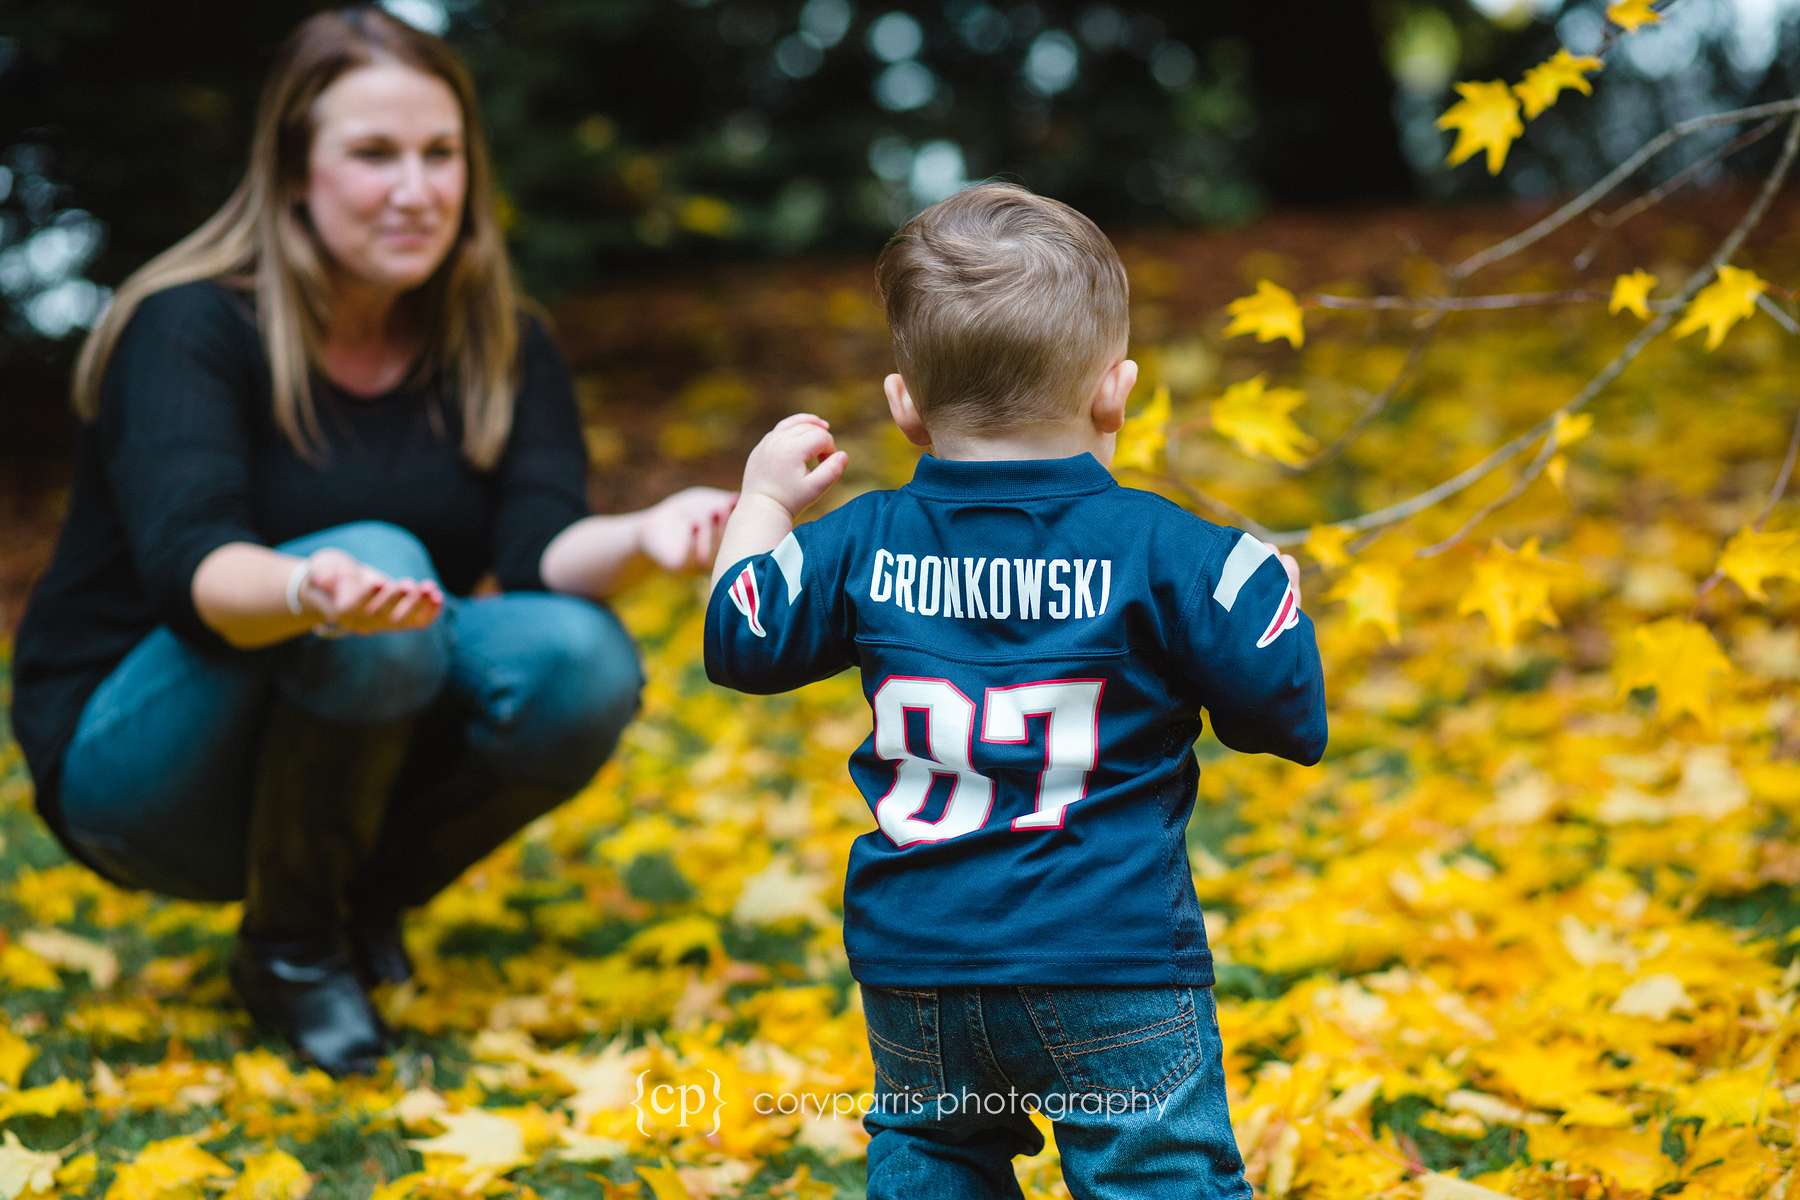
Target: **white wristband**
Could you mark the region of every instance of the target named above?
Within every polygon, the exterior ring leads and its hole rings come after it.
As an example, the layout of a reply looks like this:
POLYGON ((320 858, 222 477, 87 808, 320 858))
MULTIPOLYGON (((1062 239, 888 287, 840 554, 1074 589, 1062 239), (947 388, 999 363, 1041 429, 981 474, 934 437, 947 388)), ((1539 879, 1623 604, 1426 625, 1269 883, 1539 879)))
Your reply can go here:
POLYGON ((308 560, 301 560, 294 567, 287 581, 285 595, 287 608, 291 615, 298 616, 304 615, 304 609, 301 600, 301 593, 309 574, 310 564, 308 560))

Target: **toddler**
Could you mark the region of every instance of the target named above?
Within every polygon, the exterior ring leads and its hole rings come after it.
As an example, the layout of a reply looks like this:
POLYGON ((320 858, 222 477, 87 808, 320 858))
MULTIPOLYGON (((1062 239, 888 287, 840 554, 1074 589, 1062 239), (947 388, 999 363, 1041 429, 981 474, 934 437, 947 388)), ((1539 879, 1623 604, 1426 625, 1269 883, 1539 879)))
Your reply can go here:
POLYGON ((754 448, 718 556, 704 642, 709 678, 743 692, 779 693, 857 665, 874 720, 848 766, 877 826, 854 843, 845 887, 845 944, 863 1002, 876 1078, 868 1163, 869 1197, 1020 1197, 1010 1158, 1043 1148, 1029 1108, 1052 1121, 1068 1189, 1077 1198, 1249 1197, 1229 1118, 1207 943, 1183 837, 1195 801, 1201 708, 1226 747, 1316 764, 1327 741, 1321 662, 1292 559, 1245 532, 1203 521, 1155 495, 1119 486, 1107 468, 1138 368, 1127 357, 1127 280, 1111 243, 1070 207, 1006 184, 971 187, 917 215, 888 242, 877 268, 899 370, 884 382, 891 417, 911 441, 930 449, 905 487, 866 494, 799 528, 794 520, 842 476, 846 459, 820 418, 790 415, 754 448))

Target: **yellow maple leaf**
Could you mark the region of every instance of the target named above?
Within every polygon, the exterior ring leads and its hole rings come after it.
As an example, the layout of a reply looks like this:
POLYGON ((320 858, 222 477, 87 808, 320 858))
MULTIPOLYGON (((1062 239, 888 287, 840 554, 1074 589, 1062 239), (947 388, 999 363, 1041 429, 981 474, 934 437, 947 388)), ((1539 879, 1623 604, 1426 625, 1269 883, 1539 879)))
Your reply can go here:
POLYGON ((18 1116, 51 1116, 83 1110, 87 1105, 87 1098, 80 1082, 64 1078, 39 1087, 0 1093, 0 1122, 18 1116))
POLYGON ((1503 166, 1512 141, 1523 134, 1524 127, 1519 115, 1519 101, 1504 81, 1455 83, 1455 88, 1462 99, 1438 118, 1437 128, 1457 130, 1457 139, 1446 160, 1448 166, 1456 166, 1485 148, 1489 173, 1496 175, 1503 166))
POLYGON ((1527 70, 1522 80, 1513 90, 1523 104, 1526 119, 1533 119, 1554 104, 1563 90, 1575 90, 1584 95, 1592 95, 1592 86, 1584 75, 1602 69, 1602 60, 1596 57, 1572 55, 1567 49, 1559 49, 1552 58, 1527 70))
POLYGON ((1561 454, 1555 454, 1546 465, 1545 472, 1559 491, 1565 490, 1566 476, 1566 457, 1561 454))
POLYGON ((1355 566, 1326 593, 1325 600, 1344 600, 1353 626, 1364 623, 1373 624, 1383 632, 1388 643, 1399 641, 1397 605, 1400 583, 1397 571, 1391 566, 1365 563, 1355 566))
POLYGON ((1731 674, 1731 665, 1706 626, 1684 618, 1670 617, 1633 629, 1613 668, 1621 699, 1635 688, 1652 687, 1657 691, 1659 709, 1671 719, 1683 712, 1692 713, 1704 726, 1712 726, 1711 698, 1715 682, 1731 674))
POLYGON ((1761 582, 1771 578, 1800 579, 1800 530, 1765 532, 1745 528, 1736 533, 1725 545, 1717 566, 1718 571, 1737 583, 1749 598, 1760 603, 1768 601, 1761 582))
POLYGON ((1572 1097, 1562 1105, 1564 1110, 1559 1124, 1621 1129, 1630 1127, 1634 1122, 1633 1111, 1627 1106, 1595 1092, 1582 1092, 1572 1097))
POLYGON ((1112 464, 1115 470, 1133 469, 1152 473, 1159 469, 1166 449, 1167 429, 1171 416, 1171 397, 1168 385, 1157 386, 1148 405, 1136 416, 1128 419, 1118 434, 1112 464))
POLYGON ((1507 1193, 1495 1191, 1486 1187, 1452 1176, 1431 1172, 1421 1178, 1420 1200, 1509 1200, 1507 1193))
POLYGON ((1606 16, 1609 21, 1620 26, 1629 32, 1633 32, 1643 26, 1659 22, 1662 18, 1652 7, 1653 0, 1617 0, 1606 8, 1606 16))
MULTIPOLYGON (((1527 1130, 1528 1150, 1532 1158, 1580 1166, 1586 1174, 1599 1173, 1609 1177, 1622 1189, 1648 1194, 1673 1173, 1674 1166, 1661 1152, 1661 1129, 1642 1130, 1577 1128, 1561 1126, 1535 1126, 1527 1130)), ((1594 1194, 1603 1195, 1607 1189, 1599 1189, 1594 1194)))
POLYGON ((1651 315, 1648 306, 1648 294, 1658 281, 1659 277, 1639 268, 1630 273, 1616 277, 1608 306, 1609 313, 1616 314, 1622 311, 1629 311, 1647 321, 1651 315))
POLYGON ((1750 317, 1756 309, 1758 298, 1770 285, 1752 271, 1724 265, 1718 269, 1718 278, 1697 294, 1673 332, 1676 338, 1684 337, 1703 327, 1707 329, 1706 350, 1714 350, 1721 343, 1726 333, 1737 321, 1750 317))
POLYGON ((1300 348, 1304 339, 1303 313, 1293 294, 1286 289, 1266 279, 1260 279, 1253 295, 1236 299, 1227 304, 1227 311, 1234 318, 1224 333, 1229 336, 1251 333, 1262 343, 1285 337, 1293 347, 1300 348))
POLYGON ((33 1151, 22 1144, 14 1131, 6 1130, 0 1146, 0 1196, 8 1200, 27 1195, 46 1193, 56 1186, 56 1172, 61 1160, 57 1153, 33 1151))
POLYGON ((73 1194, 84 1193, 92 1184, 98 1173, 98 1155, 90 1151, 70 1160, 57 1170, 56 1183, 67 1192, 73 1194))
POLYGON ((722 960, 725 956, 717 922, 703 914, 690 914, 649 926, 634 934, 624 947, 626 953, 639 958, 652 958, 664 965, 671 965, 700 950, 705 950, 712 961, 722 960))
POLYGON ((659 1167, 638 1166, 637 1173, 649 1185, 654 1200, 692 1200, 691 1195, 666 1157, 659 1167))
POLYGON ((140 1150, 130 1163, 121 1166, 105 1194, 106 1200, 156 1200, 180 1189, 198 1191, 199 1185, 208 1180, 232 1180, 236 1173, 225 1163, 199 1147, 197 1136, 190 1135, 154 1142, 140 1150))
POLYGON ((407 1145, 425 1155, 444 1155, 460 1159, 462 1168, 473 1171, 488 1168, 503 1170, 525 1161, 525 1138, 520 1126, 506 1117, 478 1109, 437 1114, 432 1119, 445 1128, 446 1132, 433 1138, 409 1139, 407 1145))
POLYGON ((1591 429, 1594 421, 1592 414, 1582 414, 1578 416, 1572 416, 1565 410, 1559 410, 1553 419, 1552 439, 1554 447, 1559 450, 1571 445, 1585 437, 1591 429))
POLYGON ((312 1177, 298 1160, 283 1151, 274 1150, 245 1158, 242 1173, 225 1194, 226 1200, 300 1200, 311 1192, 312 1177))
POLYGON ((5 1024, 0 1024, 0 1089, 8 1090, 16 1089, 24 1072, 38 1052, 28 1041, 14 1033, 5 1024))
POLYGON ((1667 1020, 1673 1012, 1693 1009, 1693 1003, 1679 977, 1666 972, 1658 972, 1641 977, 1625 988, 1611 1006, 1609 1012, 1628 1016, 1639 1016, 1658 1021, 1667 1020))
POLYGON ((96 989, 107 989, 117 980, 120 968, 116 953, 102 944, 56 929, 32 929, 21 932, 18 939, 20 944, 47 961, 57 966, 86 973, 96 989))
POLYGON ((1570 574, 1568 565, 1540 557, 1538 538, 1532 537, 1516 552, 1496 539, 1475 565, 1473 580, 1458 604, 1458 615, 1480 613, 1486 616, 1501 650, 1511 650, 1516 644, 1520 627, 1533 619, 1551 627, 1559 627, 1559 620, 1549 601, 1550 586, 1570 574))
POLYGON ((1302 466, 1318 445, 1289 418, 1289 414, 1305 400, 1304 393, 1288 388, 1265 389, 1265 376, 1259 376, 1230 386, 1211 407, 1211 422, 1216 430, 1250 455, 1271 458, 1290 466, 1302 466))
POLYGON ((1747 1125, 1786 1112, 1789 1105, 1771 1071, 1763 1066, 1749 1065, 1712 1073, 1677 1090, 1675 1112, 1680 1115, 1699 1116, 1714 1125, 1747 1125))
POLYGON ((1347 526, 1333 525, 1319 525, 1311 528, 1302 548, 1320 565, 1329 569, 1337 569, 1348 565, 1351 560, 1346 548, 1348 542, 1356 532, 1347 526))
POLYGON ((0 981, 15 990, 57 990, 62 986, 60 978, 51 964, 25 947, 16 943, 10 943, 0 948, 0 981))

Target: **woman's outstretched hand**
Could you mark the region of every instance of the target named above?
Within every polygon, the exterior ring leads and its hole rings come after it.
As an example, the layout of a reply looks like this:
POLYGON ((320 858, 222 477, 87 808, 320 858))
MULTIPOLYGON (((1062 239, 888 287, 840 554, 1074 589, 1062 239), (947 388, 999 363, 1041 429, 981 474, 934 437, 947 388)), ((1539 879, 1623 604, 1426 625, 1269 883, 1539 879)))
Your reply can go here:
POLYGON ((671 571, 703 570, 711 566, 721 532, 738 499, 738 493, 710 487, 690 487, 671 495, 644 512, 639 536, 642 553, 663 569, 671 571))
POLYGON ((442 612, 445 597, 435 580, 394 579, 340 550, 326 548, 309 555, 300 597, 303 607, 319 616, 323 625, 343 633, 368 634, 421 629, 431 624, 442 612))

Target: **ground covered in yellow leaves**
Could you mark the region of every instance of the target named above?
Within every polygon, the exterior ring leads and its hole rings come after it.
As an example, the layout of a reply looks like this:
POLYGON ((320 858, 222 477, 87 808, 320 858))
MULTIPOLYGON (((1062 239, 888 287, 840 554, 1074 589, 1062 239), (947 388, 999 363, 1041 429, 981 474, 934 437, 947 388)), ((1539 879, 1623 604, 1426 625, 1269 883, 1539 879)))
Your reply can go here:
MULTIPOLYGON (((1560 463, 1450 550, 1419 557, 1512 483, 1508 470, 1362 545, 1326 528, 1298 547, 1327 670, 1332 746, 1316 769, 1231 754, 1207 737, 1190 851, 1215 950, 1233 1115, 1252 1181, 1266 1197, 1799 1197, 1800 957, 1800 501, 1785 497, 1755 530, 1789 436, 1800 345, 1765 315, 1748 315, 1709 354, 1696 339, 1659 341, 1603 396, 1555 432, 1560 463)), ((871 823, 842 766, 868 724, 854 675, 776 699, 745 698, 709 688, 699 665, 699 584, 653 580, 618 606, 645 646, 646 710, 614 763, 574 802, 526 832, 411 922, 420 979, 381 998, 405 1045, 382 1077, 339 1085, 292 1064, 241 1017, 222 973, 236 912, 118 892, 65 860, 37 822, 16 750, 0 760, 0 1196, 496 1196, 860 1196, 862 1136, 855 1119, 871 1073, 836 922, 847 848, 871 823)), ((1145 387, 1121 449, 1134 481, 1191 504, 1224 504, 1275 530, 1315 528, 1413 495, 1557 410, 1642 322, 1602 306, 1457 317, 1430 346, 1412 383, 1340 445, 1407 356, 1405 320, 1335 312, 1266 345, 1227 339, 1224 304, 1192 305, 1189 267, 1140 245, 1127 246, 1145 387)), ((820 288, 771 281, 696 302, 665 324, 669 358, 582 379, 599 471, 654 457, 673 475, 730 462, 770 413, 807 406, 832 418, 854 460, 844 495, 909 475, 905 444, 880 421, 881 329, 860 265, 820 288), (673 378, 653 423, 618 418, 617 397, 659 372, 673 378)), ((1264 254, 1234 270, 1225 294, 1247 295, 1262 277, 1348 294, 1369 281, 1327 279, 1307 261, 1264 254)), ((1743 263, 1788 286, 1800 225, 1790 213, 1766 225, 1743 263)), ((1615 264, 1678 278, 1712 242, 1674 226, 1660 254, 1615 264)), ((623 298, 565 312, 565 337, 635 319, 623 298)), ((1063 1196, 1053 1149, 1019 1166, 1028 1196, 1063 1196)), ((1536 266, 1508 286, 1555 286, 1555 271, 1536 266)))

